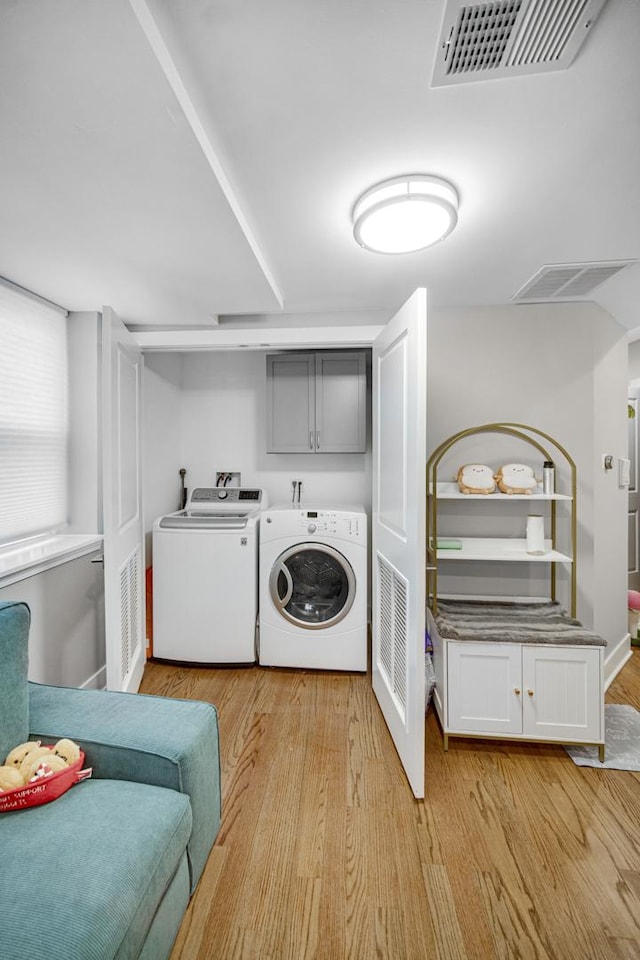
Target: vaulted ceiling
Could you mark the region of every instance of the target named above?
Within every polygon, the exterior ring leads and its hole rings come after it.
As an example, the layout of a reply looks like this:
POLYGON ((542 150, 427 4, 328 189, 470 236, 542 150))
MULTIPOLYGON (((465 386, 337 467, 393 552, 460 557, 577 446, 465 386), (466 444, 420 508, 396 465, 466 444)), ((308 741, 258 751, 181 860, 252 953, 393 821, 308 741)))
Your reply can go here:
MULTIPOLYGON (((319 315, 341 315, 345 322, 392 313, 418 284, 428 287, 431 304, 444 307, 506 304, 543 265, 640 259, 640 3, 636 0, 608 0, 569 69, 437 87, 431 81, 446 0, 55 0, 2 0, 0 7, 0 275, 74 310, 95 310, 110 303, 129 324, 207 325, 217 318, 259 316, 311 324, 319 315), (361 250, 352 237, 351 210, 359 194, 377 181, 411 171, 449 178, 460 194, 459 225, 444 242, 420 253, 387 257, 361 250)), ((628 328, 640 327, 640 264, 634 264, 588 293, 628 328)))

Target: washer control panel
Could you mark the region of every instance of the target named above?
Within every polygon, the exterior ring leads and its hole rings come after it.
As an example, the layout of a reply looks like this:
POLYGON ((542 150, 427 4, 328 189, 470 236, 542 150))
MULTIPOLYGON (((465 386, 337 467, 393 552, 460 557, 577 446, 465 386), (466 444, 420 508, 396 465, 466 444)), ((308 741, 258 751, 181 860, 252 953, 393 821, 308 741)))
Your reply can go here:
POLYGON ((195 487, 190 493, 186 506, 187 511, 193 515, 196 511, 200 515, 219 515, 235 513, 239 516, 256 516, 268 503, 268 497, 264 491, 258 488, 222 487, 195 487))
POLYGON ((360 539, 363 534, 362 528, 365 521, 359 516, 346 516, 339 512, 333 512, 329 510, 302 510, 299 515, 298 526, 308 534, 347 536, 353 539, 360 539))
POLYGON ((323 507, 310 505, 305 508, 283 504, 279 504, 261 514, 261 529, 264 542, 285 537, 311 541, 330 541, 331 537, 359 544, 365 549, 367 544, 367 515, 363 506, 360 510, 358 505, 340 505, 323 507))
POLYGON ((231 503, 245 503, 248 505, 259 506, 262 502, 262 491, 259 489, 254 489, 231 487, 201 487, 193 490, 189 500, 193 504, 214 504, 226 502, 231 503))

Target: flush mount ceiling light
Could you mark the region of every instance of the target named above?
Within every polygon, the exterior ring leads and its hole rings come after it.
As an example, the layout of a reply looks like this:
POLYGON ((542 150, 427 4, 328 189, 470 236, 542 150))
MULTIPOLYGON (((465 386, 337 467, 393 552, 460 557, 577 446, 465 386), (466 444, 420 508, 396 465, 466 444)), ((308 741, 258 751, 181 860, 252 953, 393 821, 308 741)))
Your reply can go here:
POLYGON ((354 206, 352 215, 355 239, 364 248, 374 252, 392 254, 400 254, 420 251, 445 238, 454 228, 457 222, 458 195, 454 187, 444 179, 430 175, 412 174, 393 178, 379 183, 362 194, 354 206))

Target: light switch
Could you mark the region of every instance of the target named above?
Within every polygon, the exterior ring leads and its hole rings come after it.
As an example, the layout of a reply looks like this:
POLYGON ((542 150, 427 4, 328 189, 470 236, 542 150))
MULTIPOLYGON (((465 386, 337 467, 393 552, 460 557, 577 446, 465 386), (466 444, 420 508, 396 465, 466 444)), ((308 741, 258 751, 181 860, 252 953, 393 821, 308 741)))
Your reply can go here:
POLYGON ((619 466, 619 487, 629 487, 630 483, 630 460, 625 458, 620 458, 618 462, 619 466))

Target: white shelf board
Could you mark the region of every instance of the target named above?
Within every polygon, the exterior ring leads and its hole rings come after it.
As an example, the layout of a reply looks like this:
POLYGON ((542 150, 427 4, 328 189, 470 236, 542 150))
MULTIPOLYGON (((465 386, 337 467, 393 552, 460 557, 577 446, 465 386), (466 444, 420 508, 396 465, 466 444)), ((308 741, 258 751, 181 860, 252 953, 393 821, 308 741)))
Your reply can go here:
POLYGON ((103 541, 102 535, 94 534, 51 534, 53 535, 35 538, 0 548, 0 587, 4 587, 56 566, 102 549, 103 541))
MULTIPOLYGON (((560 501, 571 501, 572 497, 556 493, 552 495, 542 493, 541 487, 533 494, 505 494, 498 491, 491 494, 465 494, 460 491, 457 482, 437 482, 436 487, 438 499, 471 501, 471 500, 491 502, 496 500, 507 501, 549 501, 553 500, 560 501)), ((432 484, 429 491, 432 492, 432 484)))
POLYGON ((572 558, 556 550, 551 550, 551 540, 544 541, 548 552, 540 556, 526 553, 526 539, 506 538, 466 538, 462 537, 448 538, 440 535, 439 539, 455 539, 460 541, 462 545, 461 549, 437 549, 437 561, 447 560, 463 561, 467 560, 521 562, 565 562, 572 563, 572 558))

